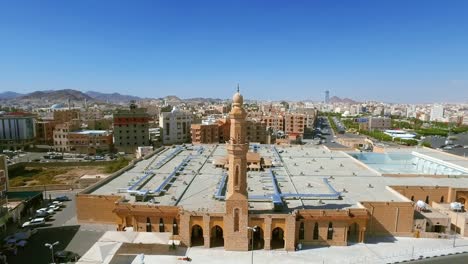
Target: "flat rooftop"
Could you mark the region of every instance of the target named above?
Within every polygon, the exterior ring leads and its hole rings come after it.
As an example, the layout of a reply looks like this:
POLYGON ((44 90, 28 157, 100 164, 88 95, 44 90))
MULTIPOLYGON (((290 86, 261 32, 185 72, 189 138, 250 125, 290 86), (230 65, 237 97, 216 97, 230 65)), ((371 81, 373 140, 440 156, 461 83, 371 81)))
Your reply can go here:
MULTIPOLYGON (((385 177, 377 170, 372 168, 342 151, 332 151, 322 146, 308 145, 278 146, 256 144, 256 150, 262 157, 271 159, 276 166, 262 171, 247 171, 247 177, 250 211, 273 212, 275 193, 279 194, 283 203, 282 212, 306 208, 313 209, 339 209, 360 207, 359 201, 409 201, 388 187, 393 185, 414 186, 435 186, 468 187, 468 175, 446 178, 435 178, 418 175, 414 177, 385 177)), ((149 158, 139 162, 132 168, 108 182, 97 186, 90 194, 101 195, 114 194, 124 196, 129 202, 146 203, 175 206, 181 206, 187 210, 197 211, 224 212, 225 183, 227 179, 225 170, 214 166, 213 161, 227 155, 226 145, 189 145, 184 147, 180 146, 169 147, 149 158), (145 201, 137 201, 136 197, 143 197, 145 201)), ((413 148, 405 149, 389 149, 387 153, 397 153, 408 154, 415 152, 449 163, 468 168, 468 159, 429 149, 413 148)))

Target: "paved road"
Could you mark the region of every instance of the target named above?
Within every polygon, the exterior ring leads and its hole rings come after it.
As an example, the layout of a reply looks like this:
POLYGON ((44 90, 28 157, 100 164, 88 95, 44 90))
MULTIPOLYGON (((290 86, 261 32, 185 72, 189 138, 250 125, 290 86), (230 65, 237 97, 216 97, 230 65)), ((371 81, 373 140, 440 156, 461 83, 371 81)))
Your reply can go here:
POLYGON ((464 254, 453 255, 447 256, 434 258, 421 260, 411 262, 409 263, 434 264, 448 264, 446 263, 455 264, 464 264, 468 263, 468 253, 464 254))
POLYGON ((47 196, 55 197, 63 195, 67 195, 73 201, 65 202, 66 206, 55 214, 51 221, 48 222, 46 227, 38 228, 38 232, 29 239, 28 244, 24 249, 18 250, 17 256, 8 256, 8 263, 13 264, 19 264, 28 263, 41 264, 50 263, 51 259, 51 251, 43 245, 46 243, 53 243, 59 240, 59 243, 54 250, 68 250, 77 253, 81 256, 108 230, 112 230, 116 227, 101 225, 78 225, 76 218, 76 210, 75 195, 77 191, 67 192, 57 191, 47 192, 47 196))
MULTIPOLYGON (((454 144, 461 145, 462 147, 455 148, 448 150, 442 150, 445 152, 451 153, 457 155, 468 157, 468 148, 465 148, 462 146, 468 146, 468 133, 460 133, 462 134, 458 134, 454 135, 457 139, 453 141, 454 144)), ((446 139, 445 137, 429 136, 423 141, 425 141, 430 142, 433 148, 438 148, 444 145, 445 145, 445 141, 446 139)))

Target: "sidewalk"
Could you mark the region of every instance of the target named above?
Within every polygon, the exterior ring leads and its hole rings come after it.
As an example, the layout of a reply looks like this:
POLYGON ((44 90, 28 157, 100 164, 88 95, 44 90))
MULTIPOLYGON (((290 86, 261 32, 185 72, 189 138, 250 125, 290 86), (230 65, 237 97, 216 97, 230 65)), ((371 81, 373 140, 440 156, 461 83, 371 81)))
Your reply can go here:
MULTIPOLYGON (((456 248, 452 246, 453 240, 441 239, 427 239, 401 238, 397 237, 394 241, 363 244, 357 244, 345 247, 337 247, 339 246, 308 249, 295 252, 291 252, 280 250, 274 251, 258 250, 253 252, 253 263, 273 264, 276 263, 289 263, 293 264, 300 263, 331 263, 335 264, 352 263, 392 263, 405 260, 416 259, 420 256, 427 257, 431 257, 468 251, 468 240, 459 238, 456 242, 456 248)), ((187 254, 191 259, 194 264, 201 263, 205 264, 216 263, 230 264, 239 263, 251 263, 252 252, 233 252, 225 251, 221 248, 206 249, 201 247, 188 248, 187 254)), ((173 256, 163 256, 145 255, 145 263, 186 263, 173 256)))

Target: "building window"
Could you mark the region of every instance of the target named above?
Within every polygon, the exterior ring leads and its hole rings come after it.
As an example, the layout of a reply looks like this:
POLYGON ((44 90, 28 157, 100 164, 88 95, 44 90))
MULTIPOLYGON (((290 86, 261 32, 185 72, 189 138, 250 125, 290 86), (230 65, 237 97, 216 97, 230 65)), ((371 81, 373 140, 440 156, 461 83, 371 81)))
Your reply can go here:
POLYGON ((440 203, 444 203, 444 196, 441 196, 440 201, 440 203))
POLYGON ((302 222, 300 223, 299 234, 299 239, 302 240, 304 239, 304 222, 302 222))
POLYGON ((327 240, 332 240, 333 238, 333 227, 332 222, 329 222, 327 233, 327 240))
POLYGON ((152 232, 152 228, 151 221, 149 217, 147 217, 146 222, 146 232, 152 232))
POLYGON ((240 222, 239 215, 239 210, 237 207, 234 211, 234 232, 239 232, 239 220, 240 222))
POLYGON ((414 201, 414 196, 411 196, 411 201, 414 201))
POLYGON ((159 225, 159 232, 165 232, 164 224, 163 219, 164 218, 160 218, 159 225))
POLYGON ((319 229, 317 221, 314 225, 313 234, 313 240, 318 240, 319 236, 319 229))
POLYGON ((428 204, 429 204, 429 196, 426 196, 425 203, 428 204))
POLYGON ((239 165, 236 165, 234 179, 234 186, 235 188, 239 188, 239 182, 240 178, 239 165))
POLYGON ((176 219, 173 219, 173 235, 178 235, 179 233, 178 227, 176 219))

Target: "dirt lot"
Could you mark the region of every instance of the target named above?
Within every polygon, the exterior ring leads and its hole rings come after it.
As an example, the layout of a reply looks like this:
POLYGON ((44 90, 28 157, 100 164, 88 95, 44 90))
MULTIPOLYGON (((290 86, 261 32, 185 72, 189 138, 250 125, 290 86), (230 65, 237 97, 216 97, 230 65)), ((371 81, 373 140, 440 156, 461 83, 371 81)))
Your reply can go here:
POLYGON ((84 175, 104 175, 106 170, 104 166, 71 166, 69 167, 26 167, 22 169, 10 174, 10 186, 13 187, 30 186, 50 184, 70 184, 77 183, 80 177, 84 175))

